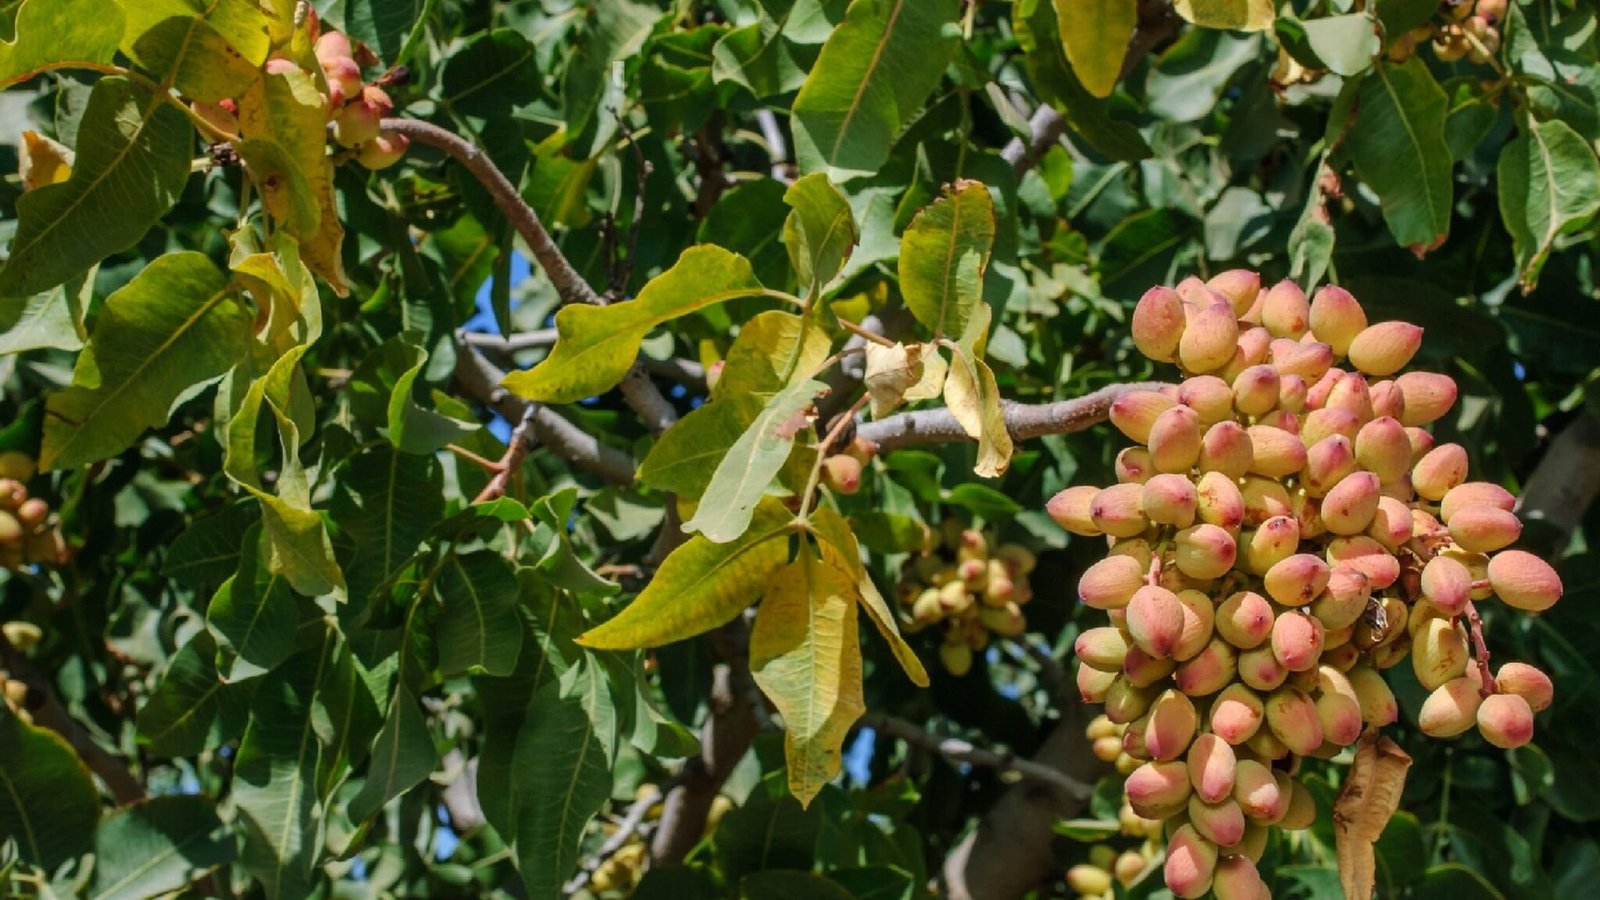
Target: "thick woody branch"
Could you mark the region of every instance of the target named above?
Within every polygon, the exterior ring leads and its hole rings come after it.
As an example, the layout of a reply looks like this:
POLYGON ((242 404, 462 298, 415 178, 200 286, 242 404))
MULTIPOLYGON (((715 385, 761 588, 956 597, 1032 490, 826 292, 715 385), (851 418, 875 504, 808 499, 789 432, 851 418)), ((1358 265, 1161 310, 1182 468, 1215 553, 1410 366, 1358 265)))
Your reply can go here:
POLYGON ((1548 545, 1537 548, 1544 555, 1554 555, 1564 550, 1585 514, 1600 492, 1600 415, 1586 408, 1559 432, 1525 483, 1517 511, 1525 520, 1538 520, 1554 528, 1548 545))
MULTIPOLYGON (((1162 387, 1161 383, 1145 382, 1111 385, 1075 399, 1035 405, 1027 405, 1008 402, 1004 403, 1004 415, 1008 432, 1017 440, 1081 431, 1106 420, 1112 403, 1125 394, 1139 390, 1156 390, 1162 387)), ((857 433, 878 445, 881 453, 912 445, 973 440, 947 408, 936 408, 898 414, 859 425, 857 433)))
POLYGON ((594 304, 602 302, 600 295, 584 280, 557 246, 535 212, 521 197, 517 190, 481 148, 445 128, 420 120, 390 117, 380 123, 383 129, 405 135, 413 141, 441 150, 465 167, 487 190, 497 206, 521 236, 532 254, 546 273, 563 301, 594 304))
POLYGON ((1068 797, 1086 801, 1092 794, 1094 787, 1053 767, 974 745, 962 739, 938 736, 909 721, 877 712, 867 712, 860 721, 861 726, 870 728, 887 737, 898 739, 941 756, 949 762, 996 769, 1004 780, 1012 782, 1033 781, 1046 785, 1068 797))
POLYGON ((633 479, 634 465, 629 453, 604 444, 547 407, 530 403, 510 393, 500 383, 505 374, 490 363, 458 334, 455 377, 465 392, 496 411, 509 422, 523 422, 530 407, 536 407, 531 414, 530 429, 534 437, 553 452, 577 466, 618 484, 630 484, 633 479))
POLYGON ((678 782, 667 794, 661 818, 651 841, 650 854, 653 865, 678 865, 702 837, 711 805, 739 761, 743 758, 760 726, 752 700, 748 667, 748 629, 743 618, 738 618, 707 635, 722 662, 713 669, 709 713, 703 729, 700 755, 687 761, 677 777, 678 782))
POLYGON ((14 647, 4 636, 0 634, 0 658, 11 680, 19 681, 27 686, 26 704, 34 724, 54 731, 63 737, 87 767, 105 784, 118 805, 124 805, 144 798, 147 793, 143 784, 130 773, 127 760, 102 748, 85 727, 70 715, 61 702, 49 680, 34 669, 23 654, 14 647))

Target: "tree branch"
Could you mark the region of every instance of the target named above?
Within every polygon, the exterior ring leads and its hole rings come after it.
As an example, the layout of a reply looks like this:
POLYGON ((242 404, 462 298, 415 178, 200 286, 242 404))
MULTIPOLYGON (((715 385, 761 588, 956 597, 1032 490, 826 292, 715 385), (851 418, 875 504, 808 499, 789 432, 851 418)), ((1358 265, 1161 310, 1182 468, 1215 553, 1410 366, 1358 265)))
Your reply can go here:
POLYGON ((1538 548, 1541 555, 1554 555, 1564 550, 1585 514, 1600 492, 1600 414, 1586 408, 1558 433, 1525 483, 1517 510, 1524 520, 1539 520, 1554 529, 1547 544, 1538 548))
POLYGON ((687 761, 678 776, 681 782, 668 792, 663 812, 651 842, 650 853, 653 865, 677 865, 701 839, 713 800, 749 748, 759 725, 746 685, 750 680, 748 668, 748 629, 742 616, 707 635, 722 660, 713 670, 709 714, 702 730, 700 755, 687 761))
MULTIPOLYGON (((1052 780, 1028 779, 1009 788, 946 858, 942 872, 946 895, 953 900, 1015 900, 1059 877, 1061 870, 1052 847, 1056 837, 1053 828, 1055 821, 1076 816, 1088 805, 1088 795, 1076 790, 1068 791, 1052 780)), ((1062 700, 1061 716, 1030 763, 1058 773, 1074 786, 1091 785, 1111 768, 1096 758, 1083 732, 1094 711, 1071 696, 1062 700)))
POLYGON ((1077 800, 1087 800, 1093 793, 1093 784, 1082 782, 1055 768, 1011 755, 976 746, 966 740, 938 736, 909 721, 878 712, 869 711, 859 721, 860 726, 871 728, 885 736, 898 739, 937 754, 954 764, 963 764, 997 769, 1005 781, 1036 781, 1077 800))
MULTIPOLYGON (((1014 439, 1021 440, 1053 434, 1065 434, 1080 431, 1106 420, 1111 404, 1124 394, 1139 390, 1157 390, 1164 385, 1154 382, 1111 385, 1075 399, 1032 405, 1004 402, 1004 413, 1007 429, 1014 439)), ((859 425, 857 434, 877 444, 882 452, 913 445, 973 440, 946 407, 902 413, 859 425)))
POLYGON ((563 302, 597 304, 603 299, 581 276, 557 246, 535 212, 521 197, 517 190, 481 148, 445 128, 417 119, 389 118, 381 121, 381 129, 406 135, 411 140, 441 150, 465 167, 487 190, 497 206, 522 237, 534 257, 547 274, 563 302))
POLYGON ((455 369, 456 379, 466 393, 493 409, 509 422, 522 422, 532 406, 531 431, 542 444, 577 467, 590 471, 613 483, 626 485, 633 482, 634 465, 630 454, 601 442, 547 407, 522 400, 500 385, 504 374, 461 337, 458 331, 456 341, 457 361, 455 369))
POLYGON ((127 760, 102 748, 83 725, 73 718, 61 702, 49 680, 35 670, 23 654, 14 647, 4 635, 0 633, 0 658, 11 680, 20 681, 27 686, 27 707, 35 724, 54 731, 63 737, 83 762, 107 787, 118 805, 126 805, 147 796, 146 787, 130 772, 127 760))

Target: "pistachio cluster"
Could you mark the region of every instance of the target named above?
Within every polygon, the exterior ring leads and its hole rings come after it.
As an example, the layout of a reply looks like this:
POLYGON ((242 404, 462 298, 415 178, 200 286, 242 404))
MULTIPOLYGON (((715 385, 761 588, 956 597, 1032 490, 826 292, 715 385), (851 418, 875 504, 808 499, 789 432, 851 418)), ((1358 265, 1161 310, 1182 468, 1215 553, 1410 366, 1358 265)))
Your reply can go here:
POLYGON ((923 552, 906 561, 896 592, 908 630, 914 631, 937 625, 943 627, 944 641, 940 649, 941 662, 949 673, 958 677, 970 670, 974 652, 986 647, 991 634, 1013 638, 1027 630, 1023 608, 1034 596, 1028 580, 1036 559, 1028 549, 1016 544, 991 545, 991 540, 980 530, 963 527, 960 521, 950 517, 931 537, 923 552))
POLYGON ((70 554, 47 501, 39 497, 30 497, 24 482, 35 473, 35 461, 25 454, 14 451, 0 453, 0 567, 15 570, 31 564, 57 566, 65 564, 70 554))
POLYGON ((1536 555, 1508 548, 1521 533, 1512 495, 1496 484, 1467 481, 1468 453, 1424 430, 1454 404, 1458 388, 1447 375, 1405 369, 1420 346, 1423 329, 1400 320, 1370 324, 1358 300, 1339 286, 1322 286, 1311 300, 1290 280, 1263 290, 1257 273, 1236 270, 1146 292, 1132 316, 1133 341, 1152 360, 1176 363, 1186 377, 1180 386, 1126 394, 1111 407, 1111 422, 1136 443, 1116 457, 1117 486, 1067 488, 1048 502, 1051 518, 1073 534, 1108 537, 1110 554, 1084 572, 1078 587, 1083 604, 1107 611, 1111 625, 1087 630, 1077 639, 1078 683, 1085 701, 1104 703, 1109 722, 1123 726, 1116 755, 1133 812, 1167 825, 1166 883, 1178 897, 1266 897, 1256 866, 1270 827, 1305 828, 1316 818, 1312 796, 1294 776, 1302 757, 1328 758, 1397 716, 1397 703, 1380 672, 1407 659, 1430 694, 1420 724, 1429 735, 1454 736, 1474 727, 1496 747, 1518 747, 1532 737, 1534 712, 1550 704, 1551 681, 1534 667, 1511 662, 1491 677, 1473 602, 1495 596, 1512 608, 1538 613, 1556 602, 1563 588, 1554 570, 1536 555))
POLYGON ((1411 30, 1390 43, 1387 54, 1392 62, 1402 62, 1409 58, 1420 45, 1429 45, 1439 62, 1449 63, 1465 58, 1477 64, 1486 64, 1499 48, 1509 0, 1443 0, 1440 5, 1440 21, 1427 23, 1411 30))
MULTIPOLYGON (((322 31, 314 20, 310 31, 315 37, 312 50, 321 79, 318 85, 328 117, 330 135, 339 146, 349 150, 357 162, 368 169, 379 170, 394 165, 404 156, 410 140, 406 135, 380 129, 381 120, 393 113, 394 103, 383 86, 384 78, 368 84, 363 77, 363 69, 378 65, 380 61, 368 48, 338 31, 322 31)), ((196 112, 221 131, 230 134, 239 132, 238 107, 236 100, 225 99, 215 104, 197 101, 193 106, 196 112)), ((293 58, 287 47, 283 54, 268 59, 264 67, 267 74, 306 76, 310 74, 302 64, 310 65, 310 61, 293 58)))

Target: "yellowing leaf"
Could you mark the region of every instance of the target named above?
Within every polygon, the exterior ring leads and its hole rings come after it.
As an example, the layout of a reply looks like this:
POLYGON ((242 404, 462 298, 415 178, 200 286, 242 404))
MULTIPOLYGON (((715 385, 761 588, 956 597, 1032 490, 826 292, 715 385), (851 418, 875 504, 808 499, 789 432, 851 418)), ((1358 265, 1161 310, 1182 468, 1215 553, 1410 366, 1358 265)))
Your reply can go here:
POLYGON ((734 542, 717 544, 697 535, 668 555, 644 591, 617 616, 577 638, 579 643, 597 649, 632 649, 657 646, 694 636, 730 621, 760 595, 770 576, 787 562, 794 518, 779 501, 768 499, 759 504, 750 529, 734 542))
POLYGON ((905 231, 900 251, 898 270, 900 285, 906 304, 918 321, 938 336, 962 334, 982 295, 982 281, 994 240, 996 224, 994 206, 987 187, 978 181, 958 181, 949 192, 919 212, 905 231))
POLYGON ((238 98, 240 133, 245 140, 238 146, 239 153, 269 212, 298 240, 302 262, 342 297, 348 293, 340 253, 344 231, 337 209, 333 184, 333 166, 327 154, 326 115, 317 86, 305 72, 293 71, 266 76, 256 81, 238 98))
POLYGON ((863 382, 870 396, 870 407, 873 418, 882 418, 904 403, 906 392, 921 382, 925 368, 922 359, 925 346, 921 344, 884 346, 875 342, 868 342, 865 347, 866 366, 863 382))
POLYGON ((724 543, 737 537, 749 527, 755 506, 789 457, 795 443, 796 431, 790 423, 810 406, 818 394, 826 391, 826 385, 818 381, 802 381, 775 394, 752 423, 731 446, 718 464, 693 517, 681 526, 686 533, 699 532, 712 542, 724 543))
POLYGON ((1174 0, 1174 9, 1186 20, 1202 27, 1243 31, 1259 31, 1271 28, 1275 19, 1275 12, 1272 0, 1174 0))
POLYGON ((974 350, 986 340, 990 316, 989 307, 981 304, 961 342, 952 344, 953 358, 944 385, 945 401, 952 414, 968 434, 980 443, 974 471, 982 477, 997 477, 1008 469, 1013 446, 1004 418, 1004 411, 993 372, 974 350))
POLYGON ((23 141, 22 153, 19 162, 19 173, 25 191, 52 184, 64 182, 70 177, 74 155, 73 151, 54 140, 31 130, 26 130, 22 133, 23 141))
POLYGON ((1131 36, 1137 24, 1138 0, 1054 0, 1060 34, 1068 60, 1079 80, 1090 93, 1098 97, 1108 97, 1119 78, 1131 36))
POLYGON ((777 309, 759 313, 743 324, 725 359, 723 371, 712 393, 714 398, 733 398, 748 394, 766 398, 793 382, 796 377, 809 378, 830 354, 832 341, 811 319, 777 309))
POLYGON ((103 0, 26 0, 14 9, 11 30, 15 40, 0 42, 0 88, 8 87, 45 70, 79 62, 110 63, 123 33, 123 11, 103 0))
POLYGON ((554 319, 560 338, 549 356, 532 369, 510 373, 502 384, 526 399, 550 403, 569 403, 604 392, 619 383, 635 360, 642 340, 649 330, 679 316, 736 298, 765 293, 746 258, 714 245, 698 245, 685 250, 674 266, 648 283, 633 300, 606 306, 573 305, 560 310, 554 319))
POLYGON ((856 585, 845 572, 820 560, 804 543, 798 559, 772 575, 750 636, 750 667, 755 680, 783 717, 789 788, 804 807, 839 773, 843 741, 852 725, 865 710, 856 604, 856 585))
POLYGON ((901 635, 892 611, 874 584, 869 573, 861 563, 858 542, 850 524, 830 507, 820 507, 812 514, 811 525, 819 539, 823 559, 828 564, 845 571, 856 584, 861 604, 912 682, 922 687, 928 686, 929 678, 920 660, 901 635))

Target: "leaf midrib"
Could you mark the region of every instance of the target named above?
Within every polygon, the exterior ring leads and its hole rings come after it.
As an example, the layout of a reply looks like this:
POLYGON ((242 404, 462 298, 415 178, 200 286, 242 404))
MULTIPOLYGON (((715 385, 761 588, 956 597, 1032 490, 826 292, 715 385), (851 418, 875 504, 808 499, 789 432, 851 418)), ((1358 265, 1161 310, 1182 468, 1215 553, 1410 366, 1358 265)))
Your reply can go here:
POLYGON ((163 100, 152 92, 149 106, 142 110, 137 129, 86 187, 53 221, 45 225, 32 241, 11 250, 10 259, 14 261, 28 253, 57 228, 72 213, 117 170, 139 141, 150 124, 163 100))
POLYGON ((897 21, 904 4, 904 0, 895 0, 894 7, 885 23, 885 27, 849 107, 837 133, 829 157, 830 164, 836 162, 855 115, 860 108, 865 91, 881 61, 885 49, 893 36, 897 21))
POLYGON ((225 284, 188 317, 150 354, 110 392, 103 395, 101 400, 80 418, 70 436, 57 449, 52 459, 57 459, 65 455, 78 439, 92 430, 87 426, 115 399, 119 397, 131 386, 137 384, 141 375, 159 358, 169 351, 175 342, 184 336, 207 314, 232 293, 229 286, 225 284))

